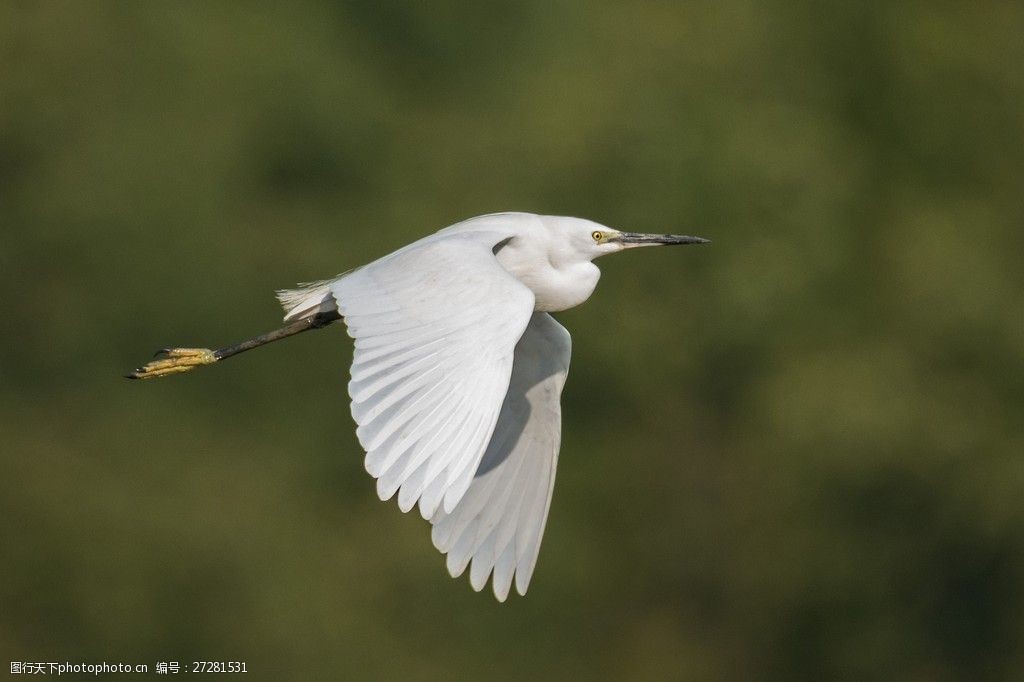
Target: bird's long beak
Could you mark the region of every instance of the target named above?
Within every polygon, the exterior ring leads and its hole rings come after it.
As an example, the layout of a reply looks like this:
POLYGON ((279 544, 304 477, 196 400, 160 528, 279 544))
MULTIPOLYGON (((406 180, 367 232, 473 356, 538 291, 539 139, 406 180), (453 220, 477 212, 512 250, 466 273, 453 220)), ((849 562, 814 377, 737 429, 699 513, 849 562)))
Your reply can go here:
POLYGON ((680 245, 709 243, 710 240, 698 237, 691 236, 664 234, 665 235, 625 232, 621 232, 608 241, 617 241, 623 244, 625 248, 656 245, 680 245))

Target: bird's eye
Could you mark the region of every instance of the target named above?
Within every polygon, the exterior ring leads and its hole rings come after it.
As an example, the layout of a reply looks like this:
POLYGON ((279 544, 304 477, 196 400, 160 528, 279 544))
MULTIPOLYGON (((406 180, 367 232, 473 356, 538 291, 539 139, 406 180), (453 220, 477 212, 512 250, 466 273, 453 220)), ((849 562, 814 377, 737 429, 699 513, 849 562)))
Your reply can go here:
POLYGON ((602 232, 598 231, 594 231, 591 235, 595 242, 599 243, 604 239, 604 235, 602 232))

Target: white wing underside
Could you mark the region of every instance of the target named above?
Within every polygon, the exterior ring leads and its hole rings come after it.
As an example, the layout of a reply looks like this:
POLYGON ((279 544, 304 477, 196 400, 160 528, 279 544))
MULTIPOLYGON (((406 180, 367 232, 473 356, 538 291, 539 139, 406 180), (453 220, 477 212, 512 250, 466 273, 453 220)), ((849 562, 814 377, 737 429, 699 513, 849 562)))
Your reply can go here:
POLYGON ((422 517, 431 520, 433 544, 447 556, 448 571, 456 578, 470 565, 470 583, 479 592, 493 572, 493 594, 503 602, 514 579, 518 593, 525 594, 535 565, 551 499, 560 438, 560 395, 570 360, 569 333, 545 313, 533 313, 534 294, 500 266, 491 249, 509 235, 499 230, 448 228, 337 279, 278 294, 293 320, 336 306, 356 342, 349 391, 359 442, 366 451, 365 467, 377 480, 377 495, 384 501, 396 495, 403 513, 418 504, 422 517))
POLYGON ((505 601, 514 579, 518 594, 525 594, 535 567, 552 495, 560 442, 560 396, 569 366, 571 343, 569 333, 547 313, 539 312, 534 314, 515 350, 513 374, 494 433, 469 489, 451 513, 439 508, 431 520, 433 542, 440 551, 447 554, 447 567, 453 578, 461 575, 470 563, 470 583, 479 592, 493 571, 492 588, 498 600, 505 601))

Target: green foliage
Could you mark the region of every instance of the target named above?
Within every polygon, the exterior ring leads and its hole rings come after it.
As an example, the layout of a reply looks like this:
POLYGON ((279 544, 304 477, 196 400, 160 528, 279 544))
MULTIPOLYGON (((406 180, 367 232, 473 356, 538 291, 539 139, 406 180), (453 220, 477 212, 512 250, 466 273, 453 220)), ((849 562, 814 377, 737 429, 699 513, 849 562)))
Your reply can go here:
POLYGON ((398 678, 827 679, 1013 679, 1024 673, 1024 191, 1024 8, 997 2, 725 2, 714 3, 512 2, 488 3, 1 3, 0 8, 0 283, 6 304, 0 372, 0 538, 0 644, 11 661, 245 660, 258 679, 398 678), (447 577, 422 521, 376 501, 349 418, 344 388, 350 345, 339 328, 305 336, 188 376, 142 385, 118 377, 162 344, 219 345, 277 326, 273 289, 341 272, 466 216, 507 209, 581 215, 621 229, 692 233, 714 239, 710 248, 634 252, 600 262, 605 274, 594 300, 559 317, 575 335, 559 481, 531 595, 502 606, 447 577))

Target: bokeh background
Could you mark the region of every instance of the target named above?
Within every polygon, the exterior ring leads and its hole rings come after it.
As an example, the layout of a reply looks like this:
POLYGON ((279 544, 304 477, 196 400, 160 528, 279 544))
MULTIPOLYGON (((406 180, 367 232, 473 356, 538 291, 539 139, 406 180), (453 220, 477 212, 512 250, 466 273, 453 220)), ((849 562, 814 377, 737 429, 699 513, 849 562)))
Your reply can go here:
POLYGON ((1008 2, 422 2, 323 3, 0 2, 0 288, 4 302, 0 367, 0 650, 5 660, 134 662, 240 660, 256 679, 815 679, 998 680, 1024 677, 1024 5, 1008 2), (423 521, 377 501, 353 432, 344 389, 352 346, 339 325, 194 374, 144 385, 119 378, 161 345, 223 345, 278 326, 274 289, 342 272, 462 218, 502 209, 580 215, 621 229, 693 233, 714 239, 711 247, 637 251, 601 261, 604 277, 593 300, 558 317, 575 335, 558 484, 530 595, 502 605, 448 578, 423 521))

